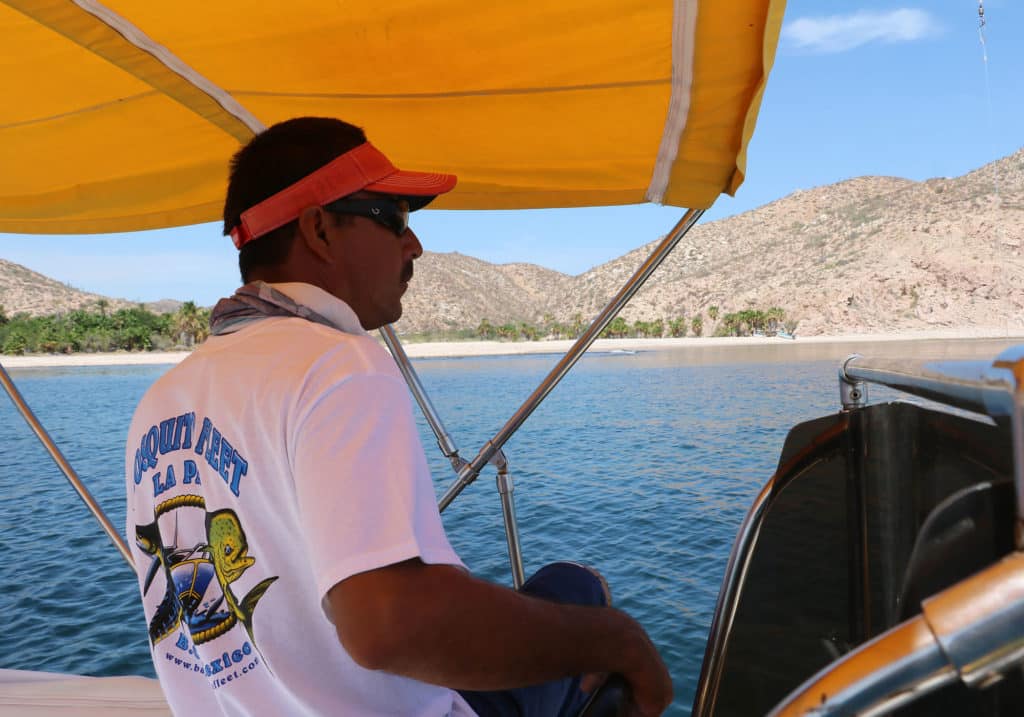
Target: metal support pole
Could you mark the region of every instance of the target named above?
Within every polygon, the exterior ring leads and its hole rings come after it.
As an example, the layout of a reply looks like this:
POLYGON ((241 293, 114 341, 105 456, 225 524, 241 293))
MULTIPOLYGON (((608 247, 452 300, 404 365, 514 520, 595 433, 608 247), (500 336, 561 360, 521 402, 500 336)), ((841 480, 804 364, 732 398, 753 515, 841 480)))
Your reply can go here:
POLYGON ((451 462, 453 469, 457 474, 466 465, 466 461, 458 455, 458 449, 453 440, 444 427, 439 415, 432 404, 399 339, 390 325, 386 325, 380 328, 380 332, 426 420, 435 435, 439 447, 443 455, 451 462))
MULTIPOLYGON (((396 334, 389 324, 380 329, 381 334, 436 438, 441 451, 449 460, 457 474, 467 462, 459 456, 457 447, 443 425, 439 415, 432 404, 396 334)), ((504 453, 499 448, 488 461, 498 468, 496 480, 501 503, 514 588, 518 590, 526 580, 521 553, 520 540, 513 499, 514 485, 504 453)))
POLYGON ((96 519, 130 567, 134 570, 134 561, 127 545, 61 452, 25 401, 4 367, 0 363, 0 382, 26 422, 36 435, 62 472, 96 519))
POLYGON ((513 497, 514 487, 512 476, 507 469, 507 464, 499 467, 496 479, 497 487, 500 495, 514 588, 519 591, 525 581, 525 577, 513 497))
POLYGON ((481 469, 515 432, 579 359, 604 329, 639 289, 702 215, 703 209, 689 209, 681 219, 592 323, 588 329, 575 343, 531 395, 492 439, 485 444, 472 462, 465 464, 459 472, 457 479, 448 489, 439 502, 440 510, 444 511, 458 495, 477 478, 481 469))

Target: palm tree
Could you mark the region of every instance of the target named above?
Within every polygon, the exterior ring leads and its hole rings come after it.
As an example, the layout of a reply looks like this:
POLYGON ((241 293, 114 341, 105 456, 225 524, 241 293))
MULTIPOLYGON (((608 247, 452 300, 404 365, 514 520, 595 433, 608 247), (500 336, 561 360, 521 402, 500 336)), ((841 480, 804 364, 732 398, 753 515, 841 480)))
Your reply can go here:
POLYGON ((544 313, 542 319, 543 330, 545 336, 553 336, 557 337, 560 328, 554 317, 551 313, 544 313))
POLYGON ((582 335, 585 329, 585 323, 581 313, 577 312, 572 316, 571 332, 573 338, 577 338, 582 335))
POLYGON ((195 340, 200 343, 206 340, 210 334, 210 330, 211 308, 199 308, 197 315, 197 320, 198 326, 195 333, 195 340))
POLYGON ((721 321, 715 331, 715 336, 735 336, 740 334, 741 321, 739 313, 730 313, 723 316, 721 321))
POLYGON ((625 337, 629 330, 629 326, 623 317, 618 316, 609 323, 601 334, 602 337, 619 338, 625 337))
POLYGON ((484 318, 481 321, 476 330, 477 336, 483 339, 493 339, 496 335, 496 328, 490 323, 488 319, 484 318))
POLYGON ((539 330, 533 325, 526 322, 519 322, 518 329, 517 338, 529 341, 536 341, 539 336, 539 330))
POLYGON ((208 329, 204 330, 204 323, 201 311, 193 301, 186 301, 179 308, 173 319, 174 332, 177 340, 187 347, 192 347, 197 341, 201 341, 208 333, 208 329))

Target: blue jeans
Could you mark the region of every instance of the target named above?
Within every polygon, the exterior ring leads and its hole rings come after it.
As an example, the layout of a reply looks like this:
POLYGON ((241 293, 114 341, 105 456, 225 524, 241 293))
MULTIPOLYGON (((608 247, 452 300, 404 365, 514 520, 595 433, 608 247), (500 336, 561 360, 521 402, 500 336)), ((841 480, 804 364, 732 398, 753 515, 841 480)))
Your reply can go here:
MULTIPOLYGON (((579 689, 580 676, 519 688, 491 691, 459 691, 463 697, 480 717, 575 717, 586 702, 587 695, 579 689)), ((565 562, 556 562, 544 566, 524 583, 521 593, 566 604, 606 606, 606 599, 601 581, 590 571, 577 564, 565 562)))

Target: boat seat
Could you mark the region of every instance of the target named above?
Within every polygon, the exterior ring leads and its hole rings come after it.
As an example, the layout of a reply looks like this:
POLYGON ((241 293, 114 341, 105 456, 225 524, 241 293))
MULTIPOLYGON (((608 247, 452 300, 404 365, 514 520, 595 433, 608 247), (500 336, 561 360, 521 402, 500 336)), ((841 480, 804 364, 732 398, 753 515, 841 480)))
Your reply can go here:
POLYGON ((628 713, 628 706, 630 693, 628 685, 623 677, 617 674, 611 674, 605 681, 591 696, 579 714, 579 717, 625 717, 628 713))
MULTIPOLYGON (((1008 481, 979 483, 956 492, 937 505, 927 517, 918 533, 905 574, 904 584, 898 599, 901 621, 921 613, 922 601, 988 566, 1014 550, 1013 527, 1015 520, 1015 497, 1013 485, 1008 481)), ((925 717, 975 715, 982 717, 1020 714, 1020 705, 1024 703, 1024 681, 1020 670, 1014 670, 995 686, 982 690, 973 690, 958 681, 935 693, 924 696, 895 713, 899 717, 925 717)))
POLYGON ((906 569, 903 585, 898 598, 901 621, 920 613, 922 601, 986 567, 1013 550, 1013 534, 1015 499, 1013 485, 1008 481, 978 483, 953 493, 934 508, 920 528, 906 569))
POLYGON ((19 717, 173 717, 157 679, 138 676, 98 677, 6 669, 0 669, 0 714, 19 717))

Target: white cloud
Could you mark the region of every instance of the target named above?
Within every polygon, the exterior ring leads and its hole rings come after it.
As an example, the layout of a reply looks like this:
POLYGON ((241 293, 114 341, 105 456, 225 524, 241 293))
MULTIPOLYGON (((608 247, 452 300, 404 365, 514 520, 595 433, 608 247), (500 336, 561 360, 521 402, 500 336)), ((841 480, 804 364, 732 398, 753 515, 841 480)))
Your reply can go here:
POLYGON ((850 50, 871 42, 899 43, 914 41, 940 33, 940 25, 927 11, 910 8, 902 8, 884 12, 863 11, 852 14, 813 18, 809 17, 798 18, 787 23, 782 30, 782 36, 785 41, 798 49, 816 53, 835 53, 850 50))

